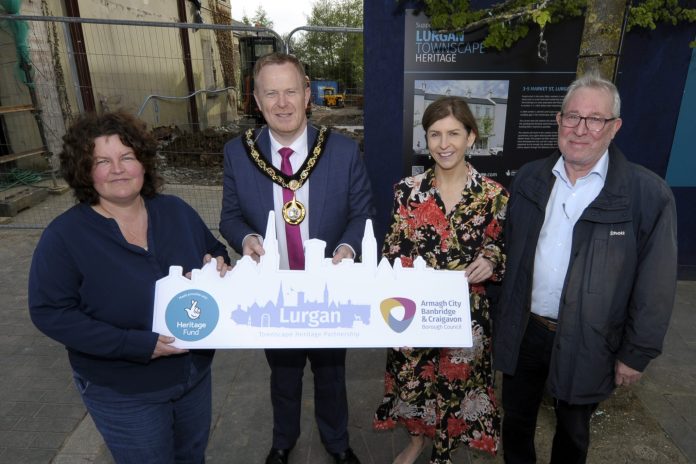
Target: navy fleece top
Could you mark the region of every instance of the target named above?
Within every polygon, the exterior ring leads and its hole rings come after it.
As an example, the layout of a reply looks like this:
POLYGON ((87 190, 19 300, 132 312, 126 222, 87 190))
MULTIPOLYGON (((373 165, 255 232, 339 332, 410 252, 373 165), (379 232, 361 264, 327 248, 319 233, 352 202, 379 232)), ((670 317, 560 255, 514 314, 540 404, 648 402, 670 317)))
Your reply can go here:
POLYGON ((201 370, 211 365, 213 350, 193 350, 186 354, 150 360, 159 335, 151 331, 152 324, 155 282, 169 273, 169 265, 183 266, 184 272, 201 267, 206 253, 229 260, 225 246, 214 237, 195 210, 179 198, 168 195, 157 195, 144 201, 148 212, 148 250, 128 243, 121 233, 115 220, 103 217, 86 204, 78 204, 56 218, 44 231, 34 253, 29 276, 29 305, 32 321, 43 333, 65 345, 74 371, 93 383, 110 387, 125 394, 159 390, 187 380, 192 363, 201 370))

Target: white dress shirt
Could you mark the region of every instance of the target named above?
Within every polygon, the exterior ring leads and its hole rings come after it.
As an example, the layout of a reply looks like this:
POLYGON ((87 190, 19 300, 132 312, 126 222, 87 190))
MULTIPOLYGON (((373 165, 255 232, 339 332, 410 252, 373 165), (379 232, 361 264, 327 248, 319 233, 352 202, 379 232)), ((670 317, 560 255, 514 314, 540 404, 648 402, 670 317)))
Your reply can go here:
POLYGON ((568 178, 562 155, 553 167, 552 171, 556 179, 546 207, 545 218, 536 247, 531 302, 531 312, 547 318, 557 319, 558 315, 561 295, 568 267, 572 245, 573 230, 576 222, 590 203, 595 199, 604 186, 609 160, 608 151, 605 152, 589 173, 572 184, 568 178))
MULTIPOLYGON (((282 214, 282 209, 284 205, 282 187, 274 182, 273 187, 274 206, 276 225, 276 230, 279 247, 279 255, 280 260, 279 265, 281 269, 289 269, 289 265, 286 238, 285 223, 282 214)), ((303 133, 288 147, 292 149, 294 153, 290 156, 290 162, 292 167, 293 173, 297 172, 308 156, 307 127, 305 126, 303 133)), ((301 202, 305 207, 306 214, 304 219, 300 224, 300 229, 301 237, 303 242, 309 238, 309 179, 307 179, 299 190, 295 192, 297 201, 301 202)), ((280 172, 282 159, 279 150, 286 146, 279 143, 269 130, 271 145, 272 159, 272 163, 280 172)))

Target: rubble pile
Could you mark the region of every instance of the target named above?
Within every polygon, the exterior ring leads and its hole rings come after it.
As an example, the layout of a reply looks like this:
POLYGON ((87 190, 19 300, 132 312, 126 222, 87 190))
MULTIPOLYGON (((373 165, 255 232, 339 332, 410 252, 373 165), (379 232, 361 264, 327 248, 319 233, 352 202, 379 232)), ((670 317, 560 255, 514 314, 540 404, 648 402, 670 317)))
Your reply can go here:
MULTIPOLYGON (((176 126, 160 126, 152 129, 152 134, 158 142, 159 170, 167 183, 193 185, 222 185, 223 169, 223 148, 226 142, 240 135, 249 126, 241 124, 230 124, 223 127, 212 127, 196 132, 187 132, 176 126)), ((351 108, 342 108, 338 109, 315 106, 309 122, 315 126, 326 125, 336 131, 356 140, 364 153, 363 132, 363 113, 361 109, 351 108)))

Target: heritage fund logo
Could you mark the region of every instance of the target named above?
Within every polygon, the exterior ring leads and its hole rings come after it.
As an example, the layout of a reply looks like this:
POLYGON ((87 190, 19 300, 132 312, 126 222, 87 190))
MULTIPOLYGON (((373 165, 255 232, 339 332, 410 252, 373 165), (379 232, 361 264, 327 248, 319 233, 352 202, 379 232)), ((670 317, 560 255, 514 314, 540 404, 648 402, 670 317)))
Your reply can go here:
POLYGON ((402 333, 409 327, 413 320, 416 312, 416 304, 412 300, 399 297, 394 297, 383 300, 380 305, 380 310, 383 317, 388 326, 394 331, 398 333, 402 333))
POLYGON ((178 294, 171 300, 167 306, 165 318, 167 327, 175 338, 186 341, 195 341, 200 340, 208 336, 217 325, 219 317, 219 310, 216 300, 209 294, 200 290, 188 290, 178 294))

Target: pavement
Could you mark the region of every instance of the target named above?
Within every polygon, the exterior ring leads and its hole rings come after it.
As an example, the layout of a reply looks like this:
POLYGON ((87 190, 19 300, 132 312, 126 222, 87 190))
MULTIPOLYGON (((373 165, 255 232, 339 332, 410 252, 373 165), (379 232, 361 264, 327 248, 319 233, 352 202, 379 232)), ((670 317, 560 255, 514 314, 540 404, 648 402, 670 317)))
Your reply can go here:
MULTIPOLYGON (((0 232, 0 262, 5 267, 0 277, 0 293, 3 297, 0 324, 0 464, 48 463, 63 464, 112 464, 110 456, 74 388, 66 352, 62 346, 42 335, 31 323, 27 308, 27 276, 32 254, 42 230, 1 227, 0 232)), ((613 397, 601 404, 592 422, 592 442, 588 463, 637 463, 696 463, 696 294, 696 281, 679 281, 676 304, 662 355, 650 364, 640 383, 629 389, 619 389, 613 397)), ((272 415, 269 396, 269 371, 262 350, 219 350, 213 365, 213 420, 206 463, 262 464, 271 443, 272 415)), ((351 445, 364 464, 389 464, 409 440, 403 429, 386 432, 372 431, 372 416, 382 397, 386 349, 350 349, 347 361, 351 445)), ((320 443, 313 415, 311 371, 306 369, 303 401, 302 434, 290 457, 290 464, 328 464, 332 462, 320 443)), ((540 462, 548 461, 553 422, 553 410, 547 404, 540 410, 537 443, 540 462)), ((503 460, 461 450, 455 454, 454 463, 499 463, 503 460)), ((425 452, 416 464, 426 464, 428 460, 425 452)))

